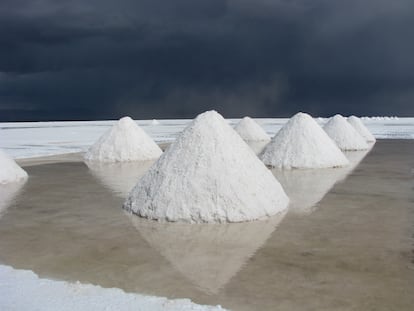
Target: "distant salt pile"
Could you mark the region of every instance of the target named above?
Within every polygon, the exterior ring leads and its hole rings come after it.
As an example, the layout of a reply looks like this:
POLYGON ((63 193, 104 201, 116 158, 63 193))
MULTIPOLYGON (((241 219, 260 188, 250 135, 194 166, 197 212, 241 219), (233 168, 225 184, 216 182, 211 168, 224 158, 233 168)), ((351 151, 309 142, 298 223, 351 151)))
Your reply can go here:
POLYGON ((270 141, 270 138, 263 128, 252 119, 251 118, 246 116, 241 120, 239 122, 234 128, 236 132, 240 135, 243 140, 248 141, 270 141))
POLYGON ((303 113, 296 113, 272 139, 260 156, 265 164, 276 168, 293 169, 322 168, 347 166, 349 162, 342 152, 310 115, 303 113))
POLYGON ((100 139, 91 147, 85 155, 85 160, 89 161, 110 162, 116 162, 131 161, 156 159, 162 154, 162 150, 158 146, 130 117, 124 117, 119 120, 112 128, 102 135, 100 139))
POLYGON ((349 118, 348 116, 348 121, 364 139, 368 142, 375 142, 376 140, 375 138, 358 117, 354 116, 350 116, 349 118))
POLYGON ((177 139, 139 181, 124 204, 125 209, 137 215, 151 219, 200 223, 205 222, 239 222, 253 220, 272 215, 286 209, 289 201, 280 184, 249 147, 227 123, 221 115, 214 111, 208 111, 200 115, 187 126, 177 139))
POLYGON ((365 150, 369 148, 369 147, 365 140, 347 120, 341 115, 337 114, 328 121, 323 128, 328 135, 337 145, 341 150, 365 150))
POLYGON ((4 152, 0 149, 0 184, 6 184, 21 181, 27 178, 28 176, 26 172, 10 157, 4 152))
POLYGON ((158 120, 154 119, 151 121, 151 124, 152 126, 157 125, 161 124, 160 123, 158 120))

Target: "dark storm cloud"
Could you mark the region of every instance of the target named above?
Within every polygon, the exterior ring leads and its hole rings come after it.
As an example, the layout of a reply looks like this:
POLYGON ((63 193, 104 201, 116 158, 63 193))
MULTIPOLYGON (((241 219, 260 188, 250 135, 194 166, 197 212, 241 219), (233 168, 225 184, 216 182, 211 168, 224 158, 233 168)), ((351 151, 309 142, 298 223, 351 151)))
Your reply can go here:
POLYGON ((388 114, 413 115, 414 85, 414 43, 411 32, 414 27, 414 2, 406 0, 352 0, 348 1, 330 0, 259 0, 255 1, 247 0, 123 0, 119 1, 97 0, 1 0, 0 8, 0 120, 57 119, 91 119, 114 118, 128 114, 137 118, 190 117, 206 109, 217 109, 228 117, 238 117, 247 114, 254 116, 287 116, 299 110, 311 112, 316 115, 328 115, 338 112, 345 114, 388 114))

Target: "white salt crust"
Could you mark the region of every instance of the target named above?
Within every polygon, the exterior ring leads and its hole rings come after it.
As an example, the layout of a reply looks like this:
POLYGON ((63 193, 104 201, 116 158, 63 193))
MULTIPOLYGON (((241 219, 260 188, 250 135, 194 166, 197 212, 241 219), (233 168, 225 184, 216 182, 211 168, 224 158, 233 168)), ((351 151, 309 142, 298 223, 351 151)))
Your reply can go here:
POLYGON ((371 143, 376 141, 375 137, 374 137, 368 129, 363 123, 360 118, 359 118, 355 116, 349 116, 347 120, 366 141, 371 143))
POLYGON ((26 172, 10 157, 4 152, 0 149, 0 184, 6 184, 21 181, 27 178, 28 176, 26 172))
POLYGON ((298 113, 293 116, 273 138, 263 151, 260 157, 266 165, 273 167, 287 169, 325 168, 334 167, 342 167, 350 163, 342 152, 310 115, 303 113, 298 113))
POLYGON ((163 297, 147 296, 125 292, 117 288, 104 288, 90 284, 72 283, 65 282, 40 278, 31 271, 25 270, 16 270, 8 266, 0 265, 0 310, 10 310, 29 311, 33 310, 52 311, 70 311, 74 310, 81 311, 134 311, 214 311, 225 310, 219 306, 208 306, 198 305, 192 302, 188 299, 179 299, 171 300, 163 297))
POLYGON ((270 141, 270 139, 269 135, 265 132, 263 128, 252 119, 251 118, 246 116, 241 120, 238 123, 234 128, 236 132, 240 135, 243 140, 248 141, 270 141))
POLYGON ((112 162, 136 161, 143 160, 149 160, 158 158, 162 153, 162 151, 154 141, 129 117, 123 117, 114 126, 101 136, 98 140, 87 152, 84 157, 86 161, 112 162))
POLYGON ((259 219, 286 210, 289 200, 281 186, 271 173, 257 157, 251 149, 227 123, 221 115, 214 111, 207 111, 194 119, 143 177, 138 182, 130 194, 124 205, 125 209, 140 216, 151 219, 200 223, 205 222, 212 223, 219 222, 239 222, 259 219))
POLYGON ((328 135, 337 145, 341 150, 351 151, 356 150, 365 150, 369 148, 369 147, 365 140, 345 118, 338 114, 329 119, 329 120, 324 126, 323 128, 328 135))

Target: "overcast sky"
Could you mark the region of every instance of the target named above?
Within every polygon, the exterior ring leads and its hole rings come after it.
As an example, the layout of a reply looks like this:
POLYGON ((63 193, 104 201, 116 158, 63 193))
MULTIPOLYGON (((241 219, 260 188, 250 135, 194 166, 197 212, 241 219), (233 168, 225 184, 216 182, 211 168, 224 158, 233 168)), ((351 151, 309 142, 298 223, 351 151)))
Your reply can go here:
POLYGON ((0 0, 0 121, 47 120, 85 120, 114 119, 126 115, 139 119, 166 118, 191 118, 205 110, 216 109, 226 117, 272 117, 289 116, 298 111, 308 112, 315 116, 329 116, 333 114, 384 115, 414 116, 414 0, 140 0, 0 0))

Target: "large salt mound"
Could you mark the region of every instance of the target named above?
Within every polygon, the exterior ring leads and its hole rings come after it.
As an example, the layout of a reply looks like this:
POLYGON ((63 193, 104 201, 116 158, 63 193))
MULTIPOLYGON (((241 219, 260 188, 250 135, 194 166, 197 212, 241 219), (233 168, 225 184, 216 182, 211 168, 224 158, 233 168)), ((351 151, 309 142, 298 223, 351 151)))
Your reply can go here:
POLYGON ((214 111, 210 111, 202 114, 193 120, 161 157, 139 181, 124 204, 125 209, 140 216, 152 219, 191 222, 237 222, 253 220, 278 213, 286 208, 289 200, 281 186, 271 173, 261 162, 250 148, 228 124, 221 115, 214 111))
POLYGON ((20 181, 27 178, 28 176, 26 172, 18 165, 16 163, 14 160, 1 150, 0 151, 0 184, 6 184, 8 183, 20 181))
POLYGON ((363 138, 368 142, 375 142, 376 140, 375 138, 358 117, 354 116, 350 116, 349 118, 348 116, 348 121, 363 138))
POLYGON ((300 168, 319 168, 338 167, 347 165, 349 162, 345 156, 341 151, 310 115, 303 113, 296 113, 272 139, 260 156, 265 164, 273 167, 289 169, 300 168))
POLYGON ((162 150, 158 146, 130 117, 124 117, 119 120, 112 128, 102 135, 99 139, 88 151, 85 155, 85 160, 89 161, 112 162, 134 161, 141 160, 149 160, 158 158, 162 154, 162 150))
POLYGON ((234 128, 237 133, 246 141, 270 141, 270 138, 264 130, 264 129, 257 124, 254 120, 249 117, 246 116, 241 120, 239 122, 234 128))
POLYGON ((328 121, 323 128, 328 135, 337 145, 341 150, 365 150, 369 148, 369 147, 365 140, 345 118, 341 115, 337 114, 328 121))

